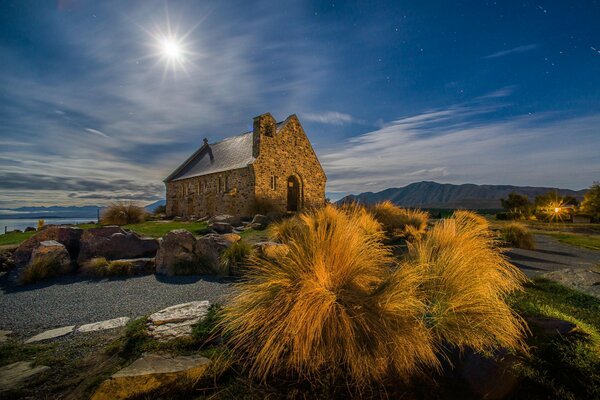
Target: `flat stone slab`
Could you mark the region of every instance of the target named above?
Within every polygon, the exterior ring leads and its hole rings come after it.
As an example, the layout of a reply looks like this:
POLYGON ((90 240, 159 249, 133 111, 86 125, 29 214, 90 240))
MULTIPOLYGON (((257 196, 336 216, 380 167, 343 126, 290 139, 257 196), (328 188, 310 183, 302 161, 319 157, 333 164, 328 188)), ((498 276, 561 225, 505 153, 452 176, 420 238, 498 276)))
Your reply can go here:
POLYGON ((160 354, 147 354, 113 375, 110 379, 104 381, 91 398, 93 400, 113 400, 128 399, 134 396, 141 398, 159 388, 186 379, 193 381, 200 379, 208 367, 210 360, 200 356, 175 356, 160 354))
POLYGON ((210 305, 209 301, 195 301, 193 302, 185 303, 169 307, 150 315, 147 324, 148 334, 154 338, 160 340, 168 340, 176 338, 189 336, 192 331, 192 325, 198 323, 201 319, 205 317, 208 312, 210 305))
POLYGON ((74 325, 70 326, 67 326, 59 328, 48 330, 41 333, 32 337, 25 341, 26 344, 30 343, 42 341, 51 339, 63 336, 73 332, 75 326, 74 325))
POLYGON ((48 366, 40 366, 32 367, 32 362, 20 361, 1 367, 0 368, 0 393, 6 391, 17 388, 26 382, 31 377, 50 369, 48 366))
POLYGON ((129 322, 130 318, 128 317, 120 317, 118 318, 101 321, 80 326, 77 330, 79 332, 91 332, 112 329, 124 326, 129 322))
POLYGON ((9 338, 9 336, 14 332, 5 330, 0 330, 0 343, 6 342, 9 338))

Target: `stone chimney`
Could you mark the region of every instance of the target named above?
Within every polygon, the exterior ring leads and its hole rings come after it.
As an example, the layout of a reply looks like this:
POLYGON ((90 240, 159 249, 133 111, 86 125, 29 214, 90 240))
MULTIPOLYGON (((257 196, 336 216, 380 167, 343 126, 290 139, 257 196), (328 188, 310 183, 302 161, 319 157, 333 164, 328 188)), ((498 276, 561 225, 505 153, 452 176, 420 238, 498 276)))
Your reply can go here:
POLYGON ((272 137, 275 135, 276 127, 276 121, 270 113, 266 113, 253 118, 253 156, 257 158, 260 151, 260 144, 263 137, 272 137))

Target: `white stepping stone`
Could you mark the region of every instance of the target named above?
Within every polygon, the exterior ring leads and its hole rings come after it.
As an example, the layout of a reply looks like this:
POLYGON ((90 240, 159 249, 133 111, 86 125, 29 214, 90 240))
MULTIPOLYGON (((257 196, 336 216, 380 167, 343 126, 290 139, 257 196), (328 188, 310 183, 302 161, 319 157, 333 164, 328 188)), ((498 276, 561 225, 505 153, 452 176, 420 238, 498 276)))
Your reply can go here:
POLYGON ((130 319, 129 317, 120 317, 112 319, 101 321, 80 326, 77 330, 79 332, 91 332, 112 329, 124 326, 127 324, 130 319))
POLYGON ((208 312, 210 305, 209 301, 196 301, 168 307, 149 316, 147 323, 147 331, 150 336, 161 341, 167 341, 176 338, 190 336, 192 332, 192 325, 198 323, 201 319, 205 317, 208 312))
POLYGON ((26 344, 47 340, 63 336, 73 332, 75 325, 71 326, 68 326, 54 329, 45 331, 37 335, 36 335, 25 341, 26 344))

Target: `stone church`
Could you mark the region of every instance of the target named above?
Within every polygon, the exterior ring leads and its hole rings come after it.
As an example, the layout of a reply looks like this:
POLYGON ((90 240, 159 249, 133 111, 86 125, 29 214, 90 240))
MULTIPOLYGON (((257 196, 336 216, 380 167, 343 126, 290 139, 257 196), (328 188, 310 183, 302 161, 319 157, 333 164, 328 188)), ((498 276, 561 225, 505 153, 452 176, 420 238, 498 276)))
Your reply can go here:
POLYGON ((203 145, 165 179, 167 204, 166 211, 168 216, 195 217, 210 216, 220 214, 243 215, 253 215, 261 204, 276 212, 295 212, 308 208, 324 206, 326 175, 296 115, 292 115, 278 124, 269 112, 254 118, 252 131, 211 144, 205 138, 203 145))

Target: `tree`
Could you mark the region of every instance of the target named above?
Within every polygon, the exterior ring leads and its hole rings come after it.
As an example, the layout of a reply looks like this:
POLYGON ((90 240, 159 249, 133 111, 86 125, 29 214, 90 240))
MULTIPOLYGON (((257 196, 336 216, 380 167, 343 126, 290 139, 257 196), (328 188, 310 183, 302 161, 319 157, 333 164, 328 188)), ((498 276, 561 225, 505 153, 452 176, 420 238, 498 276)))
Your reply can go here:
POLYGON ((600 220, 600 182, 594 182, 588 191, 587 191, 581 204, 581 211, 589 215, 596 220, 600 220))
POLYGON ((516 214, 522 217, 528 216, 530 214, 532 205, 527 196, 521 195, 515 192, 511 192, 506 199, 502 198, 501 200, 501 206, 506 210, 511 213, 516 214))

